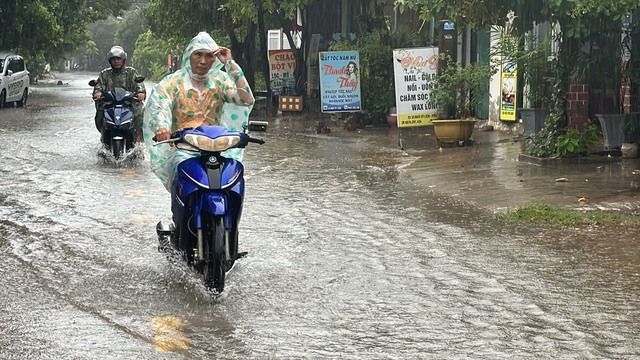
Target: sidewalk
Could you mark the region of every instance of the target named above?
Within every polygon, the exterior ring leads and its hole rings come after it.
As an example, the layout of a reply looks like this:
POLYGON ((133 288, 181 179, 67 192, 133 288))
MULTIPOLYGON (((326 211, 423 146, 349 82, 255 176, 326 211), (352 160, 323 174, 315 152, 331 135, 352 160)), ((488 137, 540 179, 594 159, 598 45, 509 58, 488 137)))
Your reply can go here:
POLYGON ((278 127, 280 122, 298 123, 299 128, 314 131, 319 121, 324 121, 332 130, 326 136, 365 136, 371 143, 398 150, 398 156, 410 156, 417 159, 409 166, 404 168, 416 183, 437 194, 492 212, 510 210, 535 202, 541 202, 560 207, 583 209, 604 209, 640 213, 640 159, 624 159, 614 156, 596 155, 575 159, 545 159, 541 162, 523 156, 524 141, 520 138, 521 128, 517 125, 509 129, 505 127, 495 131, 484 131, 477 125, 472 136, 472 144, 467 146, 456 146, 438 147, 432 127, 394 128, 382 127, 361 129, 356 134, 343 130, 330 120, 330 116, 279 115, 274 118, 266 117, 264 110, 252 113, 252 120, 264 120, 278 127), (400 138, 404 149, 397 146, 400 138))
MULTIPOLYGON (((462 147, 435 148, 435 135, 422 135, 429 139, 421 143, 433 143, 433 150, 422 151, 421 159, 408 169, 417 182, 430 187, 434 191, 491 211, 502 211, 512 209, 535 202, 541 202, 560 207, 583 209, 603 209, 636 212, 640 210, 640 170, 640 159, 625 159, 600 155, 591 155, 587 157, 574 159, 546 159, 542 161, 524 156, 524 142, 517 131, 496 131, 486 132, 476 127, 472 136, 473 145, 462 147)), ((412 152, 421 136, 419 131, 408 131, 402 130, 406 151, 412 152)))

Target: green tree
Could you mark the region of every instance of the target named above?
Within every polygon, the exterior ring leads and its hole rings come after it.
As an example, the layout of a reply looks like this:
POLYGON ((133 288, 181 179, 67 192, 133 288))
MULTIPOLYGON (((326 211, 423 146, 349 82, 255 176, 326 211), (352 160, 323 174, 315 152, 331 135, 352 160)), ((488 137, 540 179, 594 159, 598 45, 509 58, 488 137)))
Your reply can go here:
POLYGON ((145 33, 148 29, 141 11, 137 10, 129 11, 125 13, 122 20, 118 22, 114 37, 114 44, 122 46, 129 55, 129 59, 127 60, 127 64, 136 67, 136 60, 135 53, 136 42, 141 34, 145 33))
POLYGON ((90 39, 86 29, 86 25, 98 19, 117 14, 122 10, 130 6, 130 0, 4 0, 0 12, 0 49, 8 49, 22 54, 25 58, 29 69, 34 77, 38 75, 46 63, 56 64, 68 56, 77 48, 82 47, 88 43, 90 39))
POLYGON ((235 60, 241 65, 250 84, 254 84, 254 74, 252 57, 254 53, 256 30, 255 26, 256 22, 255 7, 252 1, 246 0, 225 1, 215 0, 195 0, 191 1, 173 0, 150 0, 148 7, 144 9, 144 15, 153 33, 158 37, 164 39, 188 39, 177 46, 185 47, 187 41, 201 31, 210 32, 216 41, 222 45, 228 46, 232 51, 235 60), (228 35, 221 39, 216 35, 216 31, 223 31, 228 35), (244 6, 235 6, 239 2, 244 6))
MULTIPOLYGON (((114 37, 118 24, 118 20, 112 16, 106 19, 94 22, 88 25, 87 28, 91 38, 95 44, 95 51, 93 51, 87 64, 87 68, 94 71, 98 71, 108 66, 109 66, 106 56, 111 47, 114 45, 114 37)), ((128 53, 133 52, 126 48, 125 49, 128 53)))
MULTIPOLYGON (((558 153, 557 148, 558 140, 567 130, 568 120, 566 108, 566 98, 568 86, 583 70, 583 63, 575 60, 580 57, 583 45, 591 43, 593 37, 603 32, 620 34, 622 18, 628 14, 640 10, 640 2, 633 0, 520 0, 515 1, 499 0, 470 0, 462 2, 456 2, 441 0, 395 0, 395 4, 401 11, 407 8, 417 9, 424 20, 449 18, 461 25, 467 25, 475 29, 490 25, 504 25, 506 21, 503 15, 512 9, 517 16, 513 24, 520 35, 532 28, 534 22, 548 21, 554 25, 558 25, 559 32, 556 39, 559 50, 555 61, 554 88, 552 92, 552 109, 543 129, 533 140, 531 148, 536 156, 552 156, 558 153)), ((637 20, 632 26, 632 32, 639 27, 637 20)), ((632 58, 640 55, 636 53, 632 58)))
MULTIPOLYGON (((513 25, 523 33, 532 28, 534 22, 538 22, 550 19, 551 11, 547 0, 476 0, 460 1, 438 0, 394 0, 395 5, 401 12, 410 8, 418 11, 422 19, 429 21, 433 17, 436 21, 445 19, 477 29, 493 25, 504 25, 506 21, 505 16, 509 11, 514 11, 518 16, 514 21, 513 25)), ((557 0, 561 2, 565 0, 557 0)))
POLYGON ((152 32, 149 30, 138 37, 133 55, 136 59, 136 68, 142 76, 155 81, 158 81, 168 73, 166 62, 166 59, 168 51, 174 42, 156 38, 152 32))
MULTIPOLYGON (((218 38, 214 37, 216 41, 229 47, 232 51, 235 60, 242 66, 250 86, 255 87, 255 70, 259 63, 264 76, 268 76, 268 68, 266 30, 270 28, 282 28, 292 44, 291 32, 293 31, 298 7, 302 10, 313 0, 194 0, 186 2, 182 0, 150 0, 149 6, 145 9, 144 13, 153 33, 162 38, 191 38, 200 31, 224 31, 228 43, 224 43, 218 38), (261 49, 256 57, 256 48, 261 49)), ((300 87, 305 82, 301 80, 305 71, 303 46, 302 49, 294 49, 297 63, 295 76, 300 87)), ((269 82, 265 81, 268 87, 269 82)))

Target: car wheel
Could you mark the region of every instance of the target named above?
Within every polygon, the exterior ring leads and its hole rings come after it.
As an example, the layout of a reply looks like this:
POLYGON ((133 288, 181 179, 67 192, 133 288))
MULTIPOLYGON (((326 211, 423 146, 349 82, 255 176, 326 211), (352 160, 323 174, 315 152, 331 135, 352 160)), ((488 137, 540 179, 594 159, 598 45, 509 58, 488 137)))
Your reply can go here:
POLYGON ((25 107, 28 99, 28 88, 25 88, 23 92, 22 98, 18 101, 16 103, 17 107, 25 107))
POLYGON ((0 94, 0 109, 4 109, 6 106, 6 92, 3 90, 0 94))

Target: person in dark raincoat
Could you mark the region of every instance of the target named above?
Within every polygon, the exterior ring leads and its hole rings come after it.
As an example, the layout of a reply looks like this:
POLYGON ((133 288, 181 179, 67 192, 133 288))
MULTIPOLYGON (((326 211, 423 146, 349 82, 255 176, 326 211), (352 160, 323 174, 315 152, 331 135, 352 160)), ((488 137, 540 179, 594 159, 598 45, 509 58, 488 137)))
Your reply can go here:
POLYGON ((119 46, 113 46, 107 54, 107 58, 111 67, 102 70, 94 87, 93 92, 93 97, 96 107, 95 125, 99 132, 102 132, 104 116, 104 103, 102 100, 104 93, 111 91, 117 87, 123 88, 128 91, 135 93, 138 100, 133 103, 134 109, 134 122, 136 129, 136 143, 142 142, 143 107, 142 103, 146 97, 146 91, 144 83, 136 83, 135 79, 140 76, 135 68, 129 66, 125 66, 127 55, 123 48, 119 46))

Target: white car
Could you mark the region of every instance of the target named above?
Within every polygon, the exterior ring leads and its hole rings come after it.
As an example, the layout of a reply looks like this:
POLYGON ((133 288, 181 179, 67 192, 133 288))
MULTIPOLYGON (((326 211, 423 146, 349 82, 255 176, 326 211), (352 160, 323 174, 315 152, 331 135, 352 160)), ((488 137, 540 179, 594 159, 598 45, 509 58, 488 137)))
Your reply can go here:
POLYGON ((26 69, 24 59, 20 56, 16 54, 8 52, 0 51, 0 110, 15 102, 18 107, 22 107, 26 105, 29 93, 29 73, 26 69))

